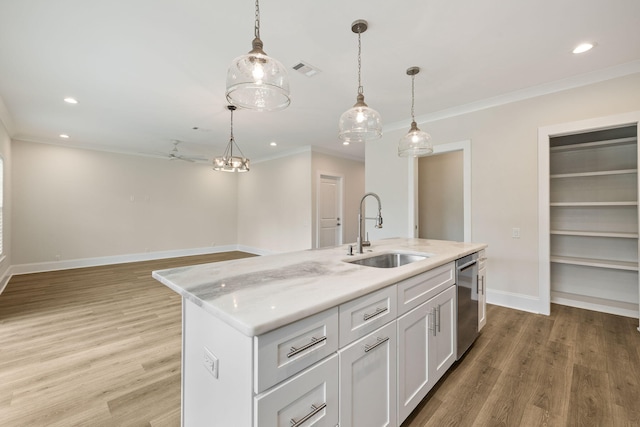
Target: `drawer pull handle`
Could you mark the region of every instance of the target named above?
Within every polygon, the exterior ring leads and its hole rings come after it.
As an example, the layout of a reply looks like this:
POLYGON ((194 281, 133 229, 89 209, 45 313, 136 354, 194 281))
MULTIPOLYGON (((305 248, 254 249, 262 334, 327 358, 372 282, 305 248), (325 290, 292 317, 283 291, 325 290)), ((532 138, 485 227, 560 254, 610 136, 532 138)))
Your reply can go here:
POLYGON ((290 421, 291 425, 291 427, 296 427, 300 426, 305 422, 311 418, 326 407, 326 403, 324 403, 319 406, 311 405, 311 407, 312 411, 308 414, 299 420, 297 422, 293 417, 290 421))
POLYGON ((324 337, 318 338, 312 337, 310 342, 299 348, 293 347, 291 347, 291 351, 287 354, 287 357, 290 358, 318 344, 327 340, 327 336, 322 336, 324 337))
POLYGON ((387 337, 383 338, 377 337, 377 341, 375 344, 371 345, 365 345, 365 352, 368 352, 372 350, 386 342, 391 338, 387 337))
POLYGON ((387 307, 383 308, 376 308, 376 310, 375 312, 371 314, 367 314, 365 313, 363 317, 364 317, 364 321, 370 320, 371 319, 389 310, 388 309, 387 307))

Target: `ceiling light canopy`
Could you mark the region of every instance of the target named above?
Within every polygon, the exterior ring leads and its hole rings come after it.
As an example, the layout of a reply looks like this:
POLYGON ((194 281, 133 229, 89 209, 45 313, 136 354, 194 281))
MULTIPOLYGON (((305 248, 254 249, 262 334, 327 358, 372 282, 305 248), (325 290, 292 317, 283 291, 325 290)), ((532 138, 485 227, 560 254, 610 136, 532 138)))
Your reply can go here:
POLYGON ((590 43, 586 42, 588 43, 583 43, 575 47, 573 51, 571 51, 575 54, 578 54, 586 52, 590 50, 594 47, 594 43, 590 43))
POLYGON ((233 105, 228 105, 227 108, 231 114, 230 139, 222 156, 214 158, 213 163, 213 169, 217 171, 232 172, 248 172, 250 160, 246 158, 235 141, 233 134, 233 112, 237 108, 233 105), (234 144, 240 154, 240 156, 234 156, 234 144))
POLYGON ((412 94, 411 99, 411 115, 412 119, 410 131, 399 141, 398 151, 398 155, 404 157, 420 157, 429 155, 433 153, 433 146, 431 142, 431 136, 427 133, 419 129, 415 120, 414 108, 415 96, 415 76, 419 73, 420 69, 419 67, 411 67, 407 69, 406 74, 410 76, 412 81, 411 90, 412 94))
POLYGON ((263 43, 260 37, 260 26, 259 1, 255 1, 255 14, 254 39, 252 43, 252 50, 247 54, 235 58, 228 70, 226 85, 226 98, 232 104, 239 107, 260 111, 276 111, 286 108, 290 103, 289 84, 286 70, 280 62, 268 56, 263 49, 263 43))
POLYGON ((364 101, 363 87, 361 81, 361 34, 367 30, 369 24, 364 20, 358 20, 353 22, 351 28, 353 32, 358 34, 358 92, 356 104, 351 108, 342 114, 339 121, 339 139, 344 142, 364 141, 368 140, 377 139, 382 136, 382 123, 381 118, 378 112, 368 106, 364 101))

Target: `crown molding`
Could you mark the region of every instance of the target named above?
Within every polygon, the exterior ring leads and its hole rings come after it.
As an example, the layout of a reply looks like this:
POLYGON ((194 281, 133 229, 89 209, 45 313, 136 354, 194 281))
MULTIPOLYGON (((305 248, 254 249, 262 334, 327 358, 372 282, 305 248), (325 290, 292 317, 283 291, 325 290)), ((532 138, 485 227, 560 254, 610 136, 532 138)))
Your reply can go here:
MULTIPOLYGON (((631 62, 566 78, 543 84, 515 91, 505 94, 449 108, 424 115, 416 116, 416 123, 427 123, 458 116, 519 101, 589 85, 633 74, 640 73, 640 59, 631 62)), ((384 127, 385 132, 407 128, 406 119, 405 121, 392 123, 384 127)))

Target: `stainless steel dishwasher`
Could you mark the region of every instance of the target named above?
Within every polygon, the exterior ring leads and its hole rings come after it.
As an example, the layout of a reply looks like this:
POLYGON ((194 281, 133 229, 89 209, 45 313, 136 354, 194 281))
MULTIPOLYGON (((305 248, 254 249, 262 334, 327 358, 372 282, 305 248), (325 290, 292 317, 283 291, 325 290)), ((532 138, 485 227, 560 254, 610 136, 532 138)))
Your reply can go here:
POLYGON ((456 261, 457 314, 457 359, 461 358, 478 336, 478 296, 477 292, 478 280, 478 254, 474 253, 465 257, 461 258, 456 261))

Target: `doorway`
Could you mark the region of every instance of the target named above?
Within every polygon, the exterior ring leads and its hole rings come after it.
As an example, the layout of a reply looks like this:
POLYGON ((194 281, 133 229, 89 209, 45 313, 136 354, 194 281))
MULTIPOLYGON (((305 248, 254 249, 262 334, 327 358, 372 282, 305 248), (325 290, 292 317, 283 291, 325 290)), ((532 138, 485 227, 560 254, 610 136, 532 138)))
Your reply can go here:
MULTIPOLYGON (((420 173, 420 159, 415 159, 409 164, 410 188, 410 201, 413 205, 409 210, 410 214, 409 223, 409 236, 436 239, 441 238, 458 241, 471 242, 471 140, 465 140, 457 142, 435 145, 432 157, 435 164, 444 163, 455 164, 456 174, 461 182, 454 185, 444 181, 449 179, 436 173, 432 180, 421 182, 420 173), (422 212, 429 203, 436 206, 440 213, 438 214, 441 218, 453 209, 457 211, 454 219, 442 219, 432 225, 426 225, 427 229, 422 231, 421 216, 429 215, 429 210, 422 212), (426 186, 434 186, 433 191, 442 193, 440 197, 445 199, 447 207, 438 208, 437 204, 443 202, 436 199, 429 201, 431 189, 423 191, 426 186), (444 233, 430 234, 431 227, 444 229, 444 233), (450 157, 438 157, 449 153, 455 153, 450 157), (456 194, 443 194, 454 190, 456 194)), ((445 165, 439 167, 445 176, 450 172, 445 165)))
POLYGON ((464 241, 464 221, 463 152, 458 150, 420 158, 418 162, 419 197, 418 204, 418 237, 441 240, 458 241, 464 241))
POLYGON ((343 177, 339 176, 320 174, 320 178, 318 183, 317 200, 318 217, 317 224, 317 248, 342 245, 342 219, 343 218, 342 207, 343 177))

